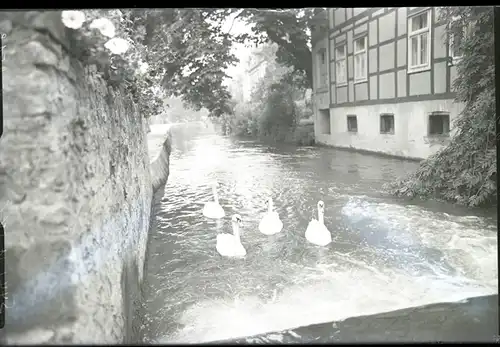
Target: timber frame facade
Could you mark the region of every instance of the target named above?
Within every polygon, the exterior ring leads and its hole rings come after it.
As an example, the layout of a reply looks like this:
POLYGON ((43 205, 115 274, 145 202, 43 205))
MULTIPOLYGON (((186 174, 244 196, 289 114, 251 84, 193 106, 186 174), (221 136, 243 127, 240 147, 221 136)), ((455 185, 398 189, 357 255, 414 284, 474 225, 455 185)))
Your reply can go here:
POLYGON ((314 80, 315 132, 317 142, 339 147, 358 149, 417 159, 426 158, 448 142, 452 132, 450 124, 460 111, 461 106, 453 102, 455 95, 452 84, 457 72, 455 64, 458 59, 453 52, 452 39, 446 36, 446 22, 439 21, 439 8, 429 7, 401 7, 397 8, 329 8, 322 17, 317 19, 318 24, 312 34, 312 44, 314 80))

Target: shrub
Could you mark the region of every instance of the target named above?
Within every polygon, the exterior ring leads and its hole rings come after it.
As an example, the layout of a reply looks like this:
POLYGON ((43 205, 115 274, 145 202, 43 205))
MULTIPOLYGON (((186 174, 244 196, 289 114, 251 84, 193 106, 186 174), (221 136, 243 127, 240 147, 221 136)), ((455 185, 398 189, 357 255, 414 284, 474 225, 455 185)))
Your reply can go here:
POLYGON ((293 96, 293 91, 291 87, 282 83, 277 83, 272 85, 271 85, 264 101, 263 111, 259 118, 258 128, 258 132, 261 136, 271 138, 277 141, 284 141, 289 133, 293 132, 294 126, 296 125, 297 115, 297 108, 293 96))
POLYGON ((257 86, 253 92, 251 102, 236 104, 234 108, 234 115, 221 118, 221 123, 225 123, 228 130, 225 134, 239 135, 257 137, 265 139, 271 139, 275 141, 290 142, 309 145, 313 143, 314 136, 312 127, 308 127, 299 131, 297 129, 300 120, 310 118, 312 111, 310 103, 305 96, 306 92, 288 84, 283 80, 272 84, 268 84, 262 81, 257 86))
POLYGON ((454 7, 442 9, 441 16, 450 23, 452 17, 460 18, 447 28, 448 33, 459 33, 466 24, 473 23, 472 34, 466 37, 457 47, 463 51, 463 56, 457 65, 457 76, 453 86, 457 93, 456 102, 463 103, 465 107, 454 123, 456 133, 449 145, 422 162, 417 171, 386 186, 389 191, 398 196, 442 199, 469 206, 479 206, 496 202, 496 174, 496 140, 495 79, 493 13, 493 7, 454 7))

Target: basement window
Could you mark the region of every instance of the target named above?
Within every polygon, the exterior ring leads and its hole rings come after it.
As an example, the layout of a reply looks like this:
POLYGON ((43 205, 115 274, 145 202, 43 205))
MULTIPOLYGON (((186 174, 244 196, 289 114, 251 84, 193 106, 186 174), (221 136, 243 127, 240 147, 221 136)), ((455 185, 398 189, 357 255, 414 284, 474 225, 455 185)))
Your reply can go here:
POLYGON ((330 110, 328 109, 320 109, 319 112, 319 119, 318 126, 319 124, 319 129, 318 129, 321 134, 329 134, 331 133, 330 126, 330 110))
POLYGON ((449 113, 443 112, 433 112, 429 115, 428 122, 428 136, 449 136, 450 128, 450 118, 449 113))
POLYGON ((383 134, 394 134, 395 130, 394 121, 394 115, 392 114, 381 114, 380 117, 380 133, 383 134))
POLYGON ((347 115, 347 128, 348 132, 358 133, 357 119, 357 116, 355 115, 347 115))

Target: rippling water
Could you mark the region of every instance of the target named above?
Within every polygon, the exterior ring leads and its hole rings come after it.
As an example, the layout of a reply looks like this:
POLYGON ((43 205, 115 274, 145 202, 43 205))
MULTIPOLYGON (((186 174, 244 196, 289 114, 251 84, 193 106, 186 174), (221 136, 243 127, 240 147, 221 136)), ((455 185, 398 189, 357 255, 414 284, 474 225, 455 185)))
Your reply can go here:
POLYGON ((193 129, 174 132, 174 150, 171 157, 171 174, 162 199, 156 206, 156 219, 149 246, 146 299, 149 312, 145 336, 148 342, 175 342, 196 343, 250 335, 437 302, 460 300, 467 297, 497 293, 497 255, 496 216, 484 212, 470 217, 471 212, 441 204, 410 204, 385 196, 381 189, 383 183, 416 168, 416 163, 377 157, 325 148, 263 145, 255 142, 229 139, 193 129), (215 250, 216 234, 224 232, 231 233, 230 216, 239 213, 243 219, 242 242, 247 251, 246 259, 223 259, 215 250), (331 232, 333 241, 329 246, 322 248, 308 244, 303 236, 319 199, 325 201, 325 223, 331 232), (268 237, 258 233, 258 223, 266 209, 265 202, 269 193, 285 225, 282 233, 268 237), (220 182, 219 199, 228 216, 220 221, 207 220, 201 213, 204 203, 212 198, 210 185, 213 180, 220 182))

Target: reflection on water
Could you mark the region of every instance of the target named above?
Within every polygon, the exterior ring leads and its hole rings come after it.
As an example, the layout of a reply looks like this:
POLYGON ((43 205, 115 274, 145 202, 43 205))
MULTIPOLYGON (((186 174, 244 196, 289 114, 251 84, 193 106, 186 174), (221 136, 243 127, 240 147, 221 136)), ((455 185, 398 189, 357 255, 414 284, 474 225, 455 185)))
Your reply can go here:
POLYGON ((249 335, 440 301, 448 301, 497 292, 496 221, 488 216, 468 217, 460 213, 450 214, 450 206, 439 205, 431 207, 403 204, 382 194, 381 187, 386 181, 414 169, 418 164, 323 148, 263 145, 250 141, 240 141, 184 130, 174 136, 174 150, 171 161, 171 173, 163 198, 156 207, 156 226, 150 237, 146 294, 150 315, 147 330, 148 341, 196 343, 249 335), (246 259, 228 259, 220 257, 215 249, 217 233, 231 232, 230 216, 237 212, 243 217, 242 242, 247 251, 246 259), (326 203, 325 222, 334 240, 328 247, 322 248, 308 244, 303 235, 319 198, 326 203), (272 194, 276 209, 284 223, 283 233, 267 237, 258 232, 258 223, 266 208, 265 201, 267 194, 272 194), (218 221, 208 220, 200 214, 204 203, 211 198, 211 180, 220 182, 219 199, 228 217, 218 221))

